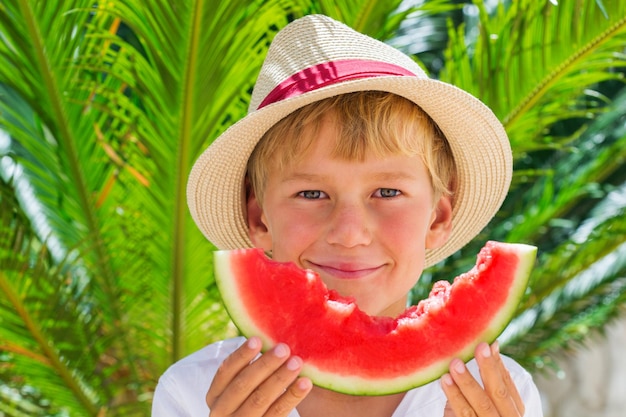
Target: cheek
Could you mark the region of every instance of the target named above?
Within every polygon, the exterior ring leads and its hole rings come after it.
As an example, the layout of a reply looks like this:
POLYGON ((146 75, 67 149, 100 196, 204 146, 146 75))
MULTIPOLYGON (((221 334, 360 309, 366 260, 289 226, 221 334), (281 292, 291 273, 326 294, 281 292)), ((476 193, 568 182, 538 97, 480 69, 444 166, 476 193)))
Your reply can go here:
POLYGON ((288 261, 299 263, 298 260, 303 251, 317 239, 320 230, 319 223, 313 220, 308 216, 301 215, 303 213, 283 212, 277 214, 268 221, 268 229, 270 232, 272 241, 273 259, 283 262, 288 261))
POLYGON ((430 214, 416 209, 409 209, 392 213, 385 216, 381 223, 381 230, 385 239, 395 241, 399 244, 410 246, 417 245, 424 245, 425 241, 431 222, 430 214), (419 216, 420 212, 425 214, 419 216))

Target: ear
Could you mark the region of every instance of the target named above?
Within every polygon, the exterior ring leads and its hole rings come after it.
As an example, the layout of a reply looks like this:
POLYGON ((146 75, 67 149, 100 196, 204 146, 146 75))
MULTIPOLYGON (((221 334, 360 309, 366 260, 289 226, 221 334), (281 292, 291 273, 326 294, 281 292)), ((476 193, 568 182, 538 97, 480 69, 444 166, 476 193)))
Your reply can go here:
POLYGON ((426 249, 435 249, 443 245, 448 240, 452 227, 452 201, 450 196, 441 196, 438 201, 433 210, 431 222, 429 229, 426 236, 426 249))
POLYGON ((255 247, 261 248, 267 252, 272 250, 272 242, 271 235, 267 226, 261 205, 257 199, 254 191, 251 186, 247 186, 247 200, 246 204, 247 212, 247 217, 248 233, 251 240, 255 247))

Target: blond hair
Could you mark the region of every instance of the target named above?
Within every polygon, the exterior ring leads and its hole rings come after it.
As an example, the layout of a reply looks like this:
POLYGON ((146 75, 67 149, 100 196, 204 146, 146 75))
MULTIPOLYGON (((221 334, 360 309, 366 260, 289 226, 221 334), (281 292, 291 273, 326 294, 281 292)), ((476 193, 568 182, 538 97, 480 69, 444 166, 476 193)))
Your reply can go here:
POLYGON ((261 204, 270 169, 282 170, 289 164, 296 163, 312 144, 324 117, 330 114, 338 121, 337 126, 338 139, 331 153, 332 157, 345 160, 363 161, 368 155, 383 157, 391 155, 420 155, 429 173, 435 197, 452 194, 454 178, 456 170, 451 150, 445 137, 433 120, 416 104, 400 96, 390 93, 378 91, 363 91, 331 97, 308 105, 296 110, 284 118, 267 131, 256 146, 248 162, 247 170, 248 178, 261 204))

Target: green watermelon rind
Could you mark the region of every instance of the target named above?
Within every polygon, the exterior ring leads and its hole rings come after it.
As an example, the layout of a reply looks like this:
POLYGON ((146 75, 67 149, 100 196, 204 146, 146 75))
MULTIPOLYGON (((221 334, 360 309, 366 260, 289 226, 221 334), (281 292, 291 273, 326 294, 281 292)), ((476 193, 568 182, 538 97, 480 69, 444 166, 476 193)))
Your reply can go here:
POLYGON ((232 273, 229 261, 232 251, 228 250, 219 250, 214 252, 214 262, 215 278, 225 309, 235 325, 242 335, 248 337, 257 336, 262 342, 262 351, 265 352, 278 343, 269 337, 249 319, 244 306, 240 301, 240 294, 230 278, 232 273))
MULTIPOLYGON (((506 247, 517 255, 519 260, 506 303, 492 319, 483 332, 476 335, 475 339, 449 357, 444 358, 414 372, 401 377, 366 379, 360 376, 352 376, 340 375, 321 369, 310 363, 304 362, 301 374, 311 379, 315 385, 335 391, 353 395, 386 395, 401 392, 427 384, 439 378, 448 371, 450 361, 454 356, 466 362, 473 357, 476 346, 481 342, 493 343, 504 330, 513 316, 526 289, 535 260, 537 248, 531 245, 506 243, 506 247)), ((214 260, 216 281, 226 308, 233 321, 243 335, 249 337, 254 335, 262 340, 264 353, 280 341, 274 340, 249 319, 245 306, 240 301, 239 291, 233 283, 231 266, 229 260, 231 251, 216 251, 214 260)))

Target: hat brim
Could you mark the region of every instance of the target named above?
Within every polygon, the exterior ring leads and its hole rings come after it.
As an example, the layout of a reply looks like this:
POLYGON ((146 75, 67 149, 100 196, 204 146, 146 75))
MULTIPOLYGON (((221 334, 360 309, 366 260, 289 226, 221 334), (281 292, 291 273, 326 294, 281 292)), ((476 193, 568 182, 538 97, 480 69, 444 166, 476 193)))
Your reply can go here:
POLYGON ((420 106, 437 124, 446 137, 453 153, 457 170, 451 233, 446 243, 437 249, 427 250, 425 262, 426 267, 433 265, 457 251, 475 237, 488 223, 500 207, 508 191, 512 174, 512 159, 510 145, 503 127, 490 109, 472 95, 454 86, 436 80, 405 76, 383 76, 353 80, 325 87, 275 103, 249 114, 226 130, 202 153, 192 168, 187 187, 188 204, 193 218, 202 232, 217 248, 226 250, 253 246, 248 235, 244 182, 248 160, 258 142, 268 129, 295 110, 311 103, 330 97, 351 92, 372 90, 389 92, 404 97, 420 106))

